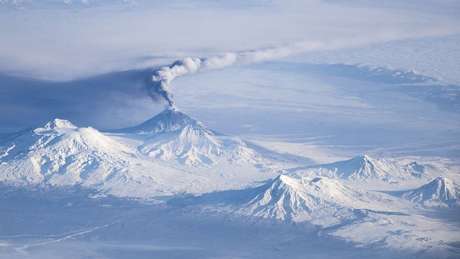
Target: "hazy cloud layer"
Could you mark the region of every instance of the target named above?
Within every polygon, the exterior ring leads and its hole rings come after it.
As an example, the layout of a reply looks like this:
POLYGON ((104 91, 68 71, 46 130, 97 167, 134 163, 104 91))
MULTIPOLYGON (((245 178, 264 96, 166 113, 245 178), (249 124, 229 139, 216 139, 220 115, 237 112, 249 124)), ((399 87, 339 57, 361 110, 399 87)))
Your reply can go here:
POLYGON ((340 1, 233 1, 226 3, 201 0, 203 1, 173 1, 167 4, 162 1, 135 1, 137 4, 107 4, 109 1, 90 1, 85 5, 68 5, 56 4, 64 1, 25 1, 32 3, 21 9, 0 8, 0 33, 2 37, 0 44, 0 71, 12 72, 53 79, 66 79, 142 66, 152 65, 153 60, 145 60, 145 56, 158 55, 176 56, 170 62, 180 57, 193 56, 204 57, 219 53, 249 49, 258 49, 300 42, 327 44, 331 41, 340 41, 336 48, 347 47, 359 38, 361 42, 373 43, 408 38, 451 34, 459 31, 459 21, 452 13, 452 6, 442 3, 436 5, 431 1, 417 1, 419 6, 434 6, 438 8, 410 8, 395 1, 384 1, 389 4, 372 4, 368 1, 354 1, 350 4, 340 1))

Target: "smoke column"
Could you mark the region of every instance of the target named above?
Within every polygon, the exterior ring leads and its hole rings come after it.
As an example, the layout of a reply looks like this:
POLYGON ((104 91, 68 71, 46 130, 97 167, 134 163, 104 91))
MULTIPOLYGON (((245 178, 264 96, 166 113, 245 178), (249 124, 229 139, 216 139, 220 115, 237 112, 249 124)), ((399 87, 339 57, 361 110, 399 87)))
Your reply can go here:
POLYGON ((206 58, 195 58, 189 57, 176 61, 172 64, 155 69, 147 85, 149 95, 155 102, 163 98, 169 106, 174 107, 175 105, 172 95, 170 91, 172 81, 178 77, 203 71, 208 70, 220 69, 237 64, 248 64, 283 58, 291 55, 308 51, 319 50, 334 48, 337 44, 330 43, 327 45, 316 42, 300 43, 277 47, 255 50, 236 52, 231 52, 206 58))

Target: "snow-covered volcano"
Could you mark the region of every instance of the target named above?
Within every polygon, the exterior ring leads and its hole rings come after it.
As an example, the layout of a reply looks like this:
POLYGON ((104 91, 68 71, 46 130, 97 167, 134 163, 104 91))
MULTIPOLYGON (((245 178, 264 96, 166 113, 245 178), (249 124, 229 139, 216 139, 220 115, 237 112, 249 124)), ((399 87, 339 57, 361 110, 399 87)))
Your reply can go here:
POLYGON ((212 134, 210 130, 206 129, 202 123, 190 117, 184 113, 180 111, 175 107, 167 107, 166 109, 152 118, 144 122, 137 126, 120 130, 121 132, 143 134, 159 134, 163 133, 180 131, 186 128, 194 129, 201 132, 207 132, 208 134, 212 134))
POLYGON ((52 184, 61 185, 71 185, 84 181, 96 183, 123 167, 124 161, 123 157, 132 155, 128 148, 92 128, 78 128, 67 120, 56 119, 41 127, 30 131, 26 131, 5 143, 0 154, 0 180, 5 181, 14 181, 26 183, 39 183, 45 181, 52 184))
POLYGON ((288 173, 295 175, 315 175, 347 180, 354 181, 381 181, 389 183, 394 183, 406 180, 417 179, 423 179, 429 177, 432 171, 437 169, 430 165, 423 165, 413 161, 408 163, 405 163, 394 160, 380 159, 376 159, 366 155, 361 155, 347 160, 331 163, 318 165, 291 169, 288 173))
POLYGON ((109 193, 117 196, 146 198, 152 196, 173 194, 177 192, 192 191, 197 187, 187 187, 192 181, 190 175, 178 170, 153 163, 140 158, 136 150, 93 128, 80 128, 65 120, 55 119, 42 127, 22 132, 4 141, 0 148, 0 182, 16 185, 65 186, 74 186, 78 185, 90 188, 100 193, 109 193))
POLYGON ((262 186, 230 192, 219 193, 206 195, 196 198, 192 203, 197 204, 207 210, 225 213, 232 213, 246 217, 261 218, 270 220, 300 222, 305 222, 324 227, 332 226, 364 217, 367 213, 393 213, 393 209, 402 207, 401 202, 396 198, 383 193, 368 191, 348 186, 338 180, 325 177, 293 177, 285 175, 279 175, 262 186))
POLYGON ((428 183, 416 189, 409 191, 403 192, 402 197, 413 202, 418 203, 426 207, 441 207, 460 206, 460 187, 451 180, 445 177, 436 177, 435 179, 428 183))
MULTIPOLYGON (((177 162, 182 165, 198 167, 203 166, 208 167, 213 165, 225 163, 248 164, 256 165, 261 167, 270 163, 267 158, 268 154, 261 154, 255 145, 252 145, 238 138, 221 135, 207 128, 200 122, 192 118, 175 108, 167 108, 156 116, 135 127, 120 130, 121 133, 135 134, 144 138, 142 144, 138 146, 138 150, 143 154, 156 159, 177 162)), ((269 155, 273 158, 273 152, 269 155)), ((286 158, 277 157, 282 160, 286 158)))
POLYGON ((268 167, 278 165, 271 160, 262 156, 244 142, 229 137, 219 136, 204 127, 198 122, 176 110, 167 110, 138 127, 125 130, 121 133, 103 133, 93 128, 80 128, 65 120, 56 119, 39 128, 18 133, 0 142, 0 182, 16 185, 65 186, 81 186, 90 188, 100 193, 109 193, 117 196, 147 198, 173 195, 179 193, 201 193, 232 188, 241 188, 274 176, 276 170, 268 167), (219 164, 215 167, 207 168, 195 166, 219 164), (176 163, 183 165, 179 169, 176 163))
POLYGON ((341 180, 324 177, 300 177, 281 175, 258 187, 229 191, 205 194, 201 196, 179 199, 177 204, 189 213, 198 212, 198 216, 204 213, 212 213, 229 216, 244 220, 251 219, 257 222, 261 219, 278 222, 297 223, 300 230, 306 226, 309 230, 311 225, 322 235, 327 235, 347 240, 366 246, 390 247, 395 248, 407 247, 419 249, 437 245, 447 240, 451 242, 459 239, 443 223, 421 215, 414 214, 416 210, 409 201, 379 191, 367 191, 355 186, 346 184, 341 180))
POLYGON ((325 226, 337 224, 345 220, 351 220, 362 216, 367 210, 380 211, 386 210, 388 203, 396 203, 395 199, 383 194, 356 189, 348 186, 336 180, 324 177, 307 178, 309 177, 294 178, 285 175, 281 175, 260 188, 260 192, 258 193, 240 209, 240 212, 252 216, 282 220, 303 221, 308 221, 314 224, 325 226))

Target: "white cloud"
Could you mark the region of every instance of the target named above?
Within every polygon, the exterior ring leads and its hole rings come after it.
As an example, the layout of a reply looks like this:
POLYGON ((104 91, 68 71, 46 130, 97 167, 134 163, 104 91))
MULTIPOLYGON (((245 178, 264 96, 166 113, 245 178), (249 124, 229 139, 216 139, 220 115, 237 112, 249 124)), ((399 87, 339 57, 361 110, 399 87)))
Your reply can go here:
MULTIPOLYGON (((137 65, 136 58, 153 55, 203 56, 247 49, 257 49, 299 42, 322 46, 329 44, 329 48, 342 48, 356 43, 362 44, 417 37, 451 34, 459 31, 458 18, 446 15, 442 11, 449 8, 437 8, 433 13, 396 7, 382 7, 368 4, 362 6, 343 4, 333 4, 321 1, 276 1, 268 3, 264 1, 253 1, 251 6, 244 0, 221 5, 207 1, 174 1, 174 4, 163 4, 156 2, 139 1, 139 5, 123 8, 116 6, 105 7, 100 4, 93 8, 35 8, 28 10, 0 10, 0 34, 2 38, 0 45, 0 71, 26 71, 29 75, 58 79, 67 79, 116 70, 127 69, 137 65)), ((247 53, 251 60, 262 60, 292 53, 292 45, 289 49, 277 48, 261 53, 247 53)), ((235 61, 231 55, 224 58, 208 59, 207 62, 213 66, 224 66, 235 61)))

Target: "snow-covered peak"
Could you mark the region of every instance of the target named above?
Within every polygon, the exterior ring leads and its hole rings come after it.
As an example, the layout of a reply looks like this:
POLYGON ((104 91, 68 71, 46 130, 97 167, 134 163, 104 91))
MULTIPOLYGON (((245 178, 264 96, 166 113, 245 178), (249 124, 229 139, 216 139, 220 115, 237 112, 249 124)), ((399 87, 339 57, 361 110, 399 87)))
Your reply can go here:
POLYGON ((432 181, 426 185, 424 186, 437 191, 436 192, 438 193, 445 197, 446 199, 451 198, 455 198, 455 196, 452 191, 453 189, 454 191, 454 182, 448 178, 440 176, 438 177, 437 177, 432 181))
POLYGON ((426 176, 425 166, 414 162, 407 164, 403 164, 396 161, 381 159, 377 159, 365 154, 350 159, 327 164, 318 165, 292 169, 290 172, 295 175, 316 175, 355 181, 362 181, 377 180, 392 183, 408 179, 418 179, 426 176))
POLYGON ((335 165, 337 165, 343 170, 345 174, 343 175, 347 178, 359 178, 378 177, 383 176, 382 171, 386 171, 384 169, 385 165, 379 161, 365 154, 363 155, 357 156, 347 161, 339 162, 335 165))
POLYGON ((279 182, 289 186, 294 185, 296 184, 296 180, 295 182, 294 178, 284 175, 280 175, 274 179, 273 182, 279 182))
POLYGON ((279 154, 262 149, 238 138, 219 134, 208 128, 204 124, 180 111, 175 107, 169 107, 152 118, 137 126, 116 131, 118 133, 128 134, 128 137, 133 137, 142 141, 138 148, 141 153, 150 157, 189 166, 203 166, 208 167, 212 165, 217 165, 220 161, 226 163, 244 164, 259 168, 256 170, 265 170, 267 165, 272 164, 271 160, 286 161, 292 161, 279 154))
POLYGON ((159 195, 161 196, 178 192, 191 191, 200 191, 199 184, 190 186, 191 176, 186 172, 159 164, 140 156, 135 148, 117 137, 102 133, 93 128, 81 128, 75 127, 63 120, 54 120, 43 127, 18 133, 0 145, 0 183, 4 183, 16 185, 63 186, 81 186, 91 188, 98 192, 124 197, 133 197, 146 198, 159 195))
POLYGON ((389 165, 383 162, 364 154, 359 156, 354 157, 348 160, 340 161, 328 164, 325 164, 308 168, 314 171, 318 171, 320 175, 324 175, 329 177, 346 179, 353 180, 380 179, 384 180, 388 180, 388 170, 389 165))
POLYGON ((168 107, 159 114, 139 125, 131 128, 121 130, 120 132, 139 135, 145 137, 144 143, 138 147, 140 152, 154 158, 158 158, 162 160, 176 161, 182 164, 191 165, 209 165, 213 163, 216 158, 223 154, 224 147, 221 142, 212 131, 207 129, 202 123, 188 116, 174 107, 168 107))
POLYGON ((445 177, 436 177, 435 179, 428 183, 414 190, 405 192, 403 193, 402 197, 411 201, 414 202, 420 203, 424 206, 429 207, 442 207, 451 206, 459 203, 460 193, 460 187, 451 180, 445 177))
POLYGON ((160 133, 173 132, 182 130, 186 128, 190 128, 210 132, 205 128, 202 123, 190 117, 176 108, 174 107, 168 107, 163 111, 152 118, 135 127, 129 128, 122 130, 122 132, 134 133, 141 134, 156 134, 160 133))
POLYGON ((190 117, 186 114, 173 107, 168 107, 159 114, 139 125, 134 127, 117 131, 123 133, 127 133, 141 138, 144 142, 137 148, 140 152, 150 157, 167 161, 177 162, 180 164, 190 166, 210 166, 216 164, 218 160, 235 161, 255 163, 260 162, 255 151, 249 148, 245 142, 239 139, 218 135, 211 130, 207 128, 200 122, 190 117))
POLYGON ((66 129, 75 129, 77 128, 74 124, 67 120, 57 118, 51 121, 50 121, 44 125, 42 129, 47 130, 66 129))
POLYGON ((340 222, 345 217, 354 217, 355 210, 368 209, 380 210, 385 207, 382 201, 386 199, 385 201, 394 202, 382 194, 368 192, 350 187, 337 180, 324 177, 302 177, 298 178, 285 175, 281 175, 266 184, 258 188, 249 201, 242 205, 239 211, 243 214, 270 219, 300 221, 310 221, 316 224, 325 225, 334 224, 340 222))
POLYGON ((383 166, 380 162, 376 160, 365 154, 363 155, 357 156, 349 160, 344 161, 335 163, 335 165, 343 171, 345 177, 356 177, 354 178, 364 177, 377 176, 380 172, 383 166))
POLYGON ((352 161, 353 161, 360 164, 360 165, 365 166, 367 164, 372 164, 374 160, 373 158, 366 154, 362 154, 364 155, 358 155, 349 160, 352 161))
POLYGON ((69 121, 60 119, 54 119, 43 126, 30 131, 25 131, 11 139, 0 147, 0 169, 7 173, 0 175, 0 181, 10 181, 28 184, 45 181, 52 184, 69 185, 81 182, 83 176, 90 178, 94 176, 91 172, 98 171, 105 172, 123 162, 121 158, 132 153, 128 147, 92 128, 78 128, 69 121))

